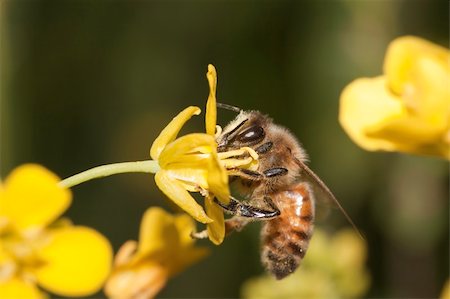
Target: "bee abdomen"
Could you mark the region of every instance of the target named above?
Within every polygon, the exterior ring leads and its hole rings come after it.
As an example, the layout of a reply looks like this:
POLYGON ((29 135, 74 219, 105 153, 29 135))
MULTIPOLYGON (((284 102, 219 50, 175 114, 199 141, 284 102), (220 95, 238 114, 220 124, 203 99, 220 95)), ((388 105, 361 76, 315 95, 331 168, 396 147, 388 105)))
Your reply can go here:
POLYGON ((289 191, 285 191, 274 194, 273 198, 281 212, 280 216, 264 223, 262 230, 262 261, 267 270, 274 275, 277 279, 281 279, 292 273, 297 269, 305 255, 313 232, 314 212, 314 201, 307 185, 303 183, 300 183, 289 191))
MULTIPOLYGON (((267 270, 274 275, 277 279, 281 279, 292 273, 297 269, 305 255, 308 247, 312 232, 313 231, 304 231, 297 228, 289 230, 285 232, 276 232, 263 234, 262 255, 262 261, 267 270)), ((266 231, 270 231, 273 224, 267 223, 266 231)))

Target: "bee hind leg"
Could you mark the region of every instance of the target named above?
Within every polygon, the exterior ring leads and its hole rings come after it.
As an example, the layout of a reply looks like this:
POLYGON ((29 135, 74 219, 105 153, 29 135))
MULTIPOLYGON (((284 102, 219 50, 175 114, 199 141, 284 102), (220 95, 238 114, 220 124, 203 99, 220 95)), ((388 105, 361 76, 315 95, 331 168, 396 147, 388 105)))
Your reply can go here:
POLYGON ((276 217, 280 215, 280 211, 278 208, 269 197, 264 197, 264 201, 266 205, 268 205, 269 209, 264 209, 240 202, 233 197, 230 197, 230 204, 224 204, 216 199, 214 201, 226 211, 233 215, 242 217, 258 219, 270 219, 276 217))
MULTIPOLYGON (((233 198, 231 200, 233 201, 232 205, 235 207, 240 204, 240 210, 241 214, 234 213, 235 216, 230 219, 227 219, 225 222, 226 235, 228 235, 234 231, 240 232, 247 224, 253 220, 267 220, 275 217, 280 215, 280 211, 273 201, 268 197, 264 197, 265 204, 269 206, 272 210, 264 210, 254 207, 250 205, 243 204, 233 198), (260 217, 244 216, 242 214, 242 210, 246 210, 245 214, 249 215, 254 213, 254 209, 258 211, 258 216, 260 216, 262 211, 264 211, 265 215, 264 217, 260 217)), ((224 206, 222 204, 218 203, 219 205, 224 206)))

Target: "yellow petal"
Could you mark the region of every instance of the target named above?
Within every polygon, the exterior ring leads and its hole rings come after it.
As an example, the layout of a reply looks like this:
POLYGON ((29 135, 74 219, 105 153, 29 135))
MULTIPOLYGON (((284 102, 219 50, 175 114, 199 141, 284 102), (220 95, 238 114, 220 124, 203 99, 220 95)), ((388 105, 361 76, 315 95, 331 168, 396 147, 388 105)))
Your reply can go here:
POLYGON ((450 91, 449 87, 450 77, 450 51, 442 47, 416 37, 402 37, 392 42, 388 50, 385 61, 385 69, 388 83, 394 92, 401 96, 405 106, 409 109, 409 113, 414 117, 419 118, 421 122, 425 122, 428 126, 436 128, 433 131, 442 131, 448 129, 450 110, 450 91))
POLYGON ((159 170, 155 175, 155 180, 157 185, 159 189, 177 205, 189 214, 195 219, 200 222, 204 223, 208 223, 212 221, 206 214, 203 209, 187 191, 183 187, 180 183, 175 180, 171 179, 164 170, 159 170))
POLYGON ((209 239, 216 245, 220 245, 223 241, 225 235, 225 231, 224 216, 222 208, 213 202, 213 198, 208 196, 205 199, 205 206, 207 213, 210 218, 214 220, 213 222, 207 224, 207 228, 209 239))
POLYGON ((29 228, 33 226, 46 226, 58 218, 69 206, 71 202, 71 194, 69 190, 58 186, 59 178, 51 172, 39 165, 31 164, 25 164, 15 169, 7 178, 4 185, 4 192, 0 199, 4 214, 16 228, 21 229, 29 228))
POLYGON ((205 121, 206 125, 206 133, 210 135, 214 136, 215 132, 217 119, 216 96, 217 79, 217 75, 215 67, 211 64, 209 64, 208 67, 207 77, 209 85, 210 91, 207 102, 206 111, 205 121))
MULTIPOLYGON (((140 228, 138 251, 138 255, 149 255, 156 252, 162 252, 165 250, 175 250, 179 245, 178 233, 174 224, 174 217, 159 207, 152 207, 147 209, 143 216, 140 228)), ((170 256, 170 253, 166 254, 170 256)))
POLYGON ((166 172, 170 178, 180 181, 185 185, 190 185, 189 190, 194 190, 199 193, 199 186, 203 189, 208 189, 208 184, 207 180, 208 174, 207 170, 202 169, 188 168, 178 168, 174 169, 170 168, 166 172))
POLYGON ((185 135, 168 144, 161 153, 159 159, 159 163, 162 168, 166 168, 168 164, 172 163, 176 163, 189 162, 191 156, 194 159, 198 159, 199 156, 193 155, 200 150, 204 151, 207 150, 207 154, 215 150, 215 142, 214 137, 206 134, 198 133, 191 134, 185 135))
POLYGON ((198 107, 190 106, 181 112, 162 130, 160 134, 153 143, 150 152, 151 159, 158 160, 160 154, 163 150, 166 145, 174 140, 181 129, 188 120, 194 115, 198 115, 202 111, 198 107))
POLYGON ((449 57, 449 51, 445 48, 420 38, 412 36, 405 36, 396 39, 390 43, 387 52, 384 65, 384 73, 386 74, 389 86, 396 94, 402 94, 404 90, 405 84, 411 81, 411 71, 415 66, 415 64, 423 58, 432 59, 438 62, 438 64, 445 65, 448 69, 449 57))
POLYGON ((0 298, 9 299, 43 299, 48 297, 38 289, 35 284, 30 283, 15 277, 5 281, 0 281, 0 298))
POLYGON ((45 264, 36 270, 36 276, 39 284, 44 288, 58 295, 65 296, 85 296, 90 295, 98 291, 102 286, 110 271, 112 259, 112 249, 107 239, 99 233, 91 228, 79 226, 56 229, 50 231, 50 243, 39 251, 40 257, 45 264))
POLYGON ((137 259, 135 264, 137 268, 147 262, 149 267, 154 267, 154 263, 162 265, 167 269, 171 276, 177 273, 205 256, 209 251, 205 248, 201 248, 193 247, 195 241, 191 238, 190 234, 195 231, 195 224, 190 216, 184 214, 173 216, 160 208, 156 208, 152 207, 147 210, 143 218, 140 231, 140 239, 137 259))
POLYGON ((211 154, 214 158, 210 160, 208 172, 208 176, 207 181, 208 181, 209 191, 220 200, 223 204, 228 204, 230 200, 230 194, 228 182, 228 175, 226 169, 221 165, 216 153, 211 154))
POLYGON ((180 246, 186 247, 192 245, 195 241, 196 240, 191 237, 191 233, 195 232, 196 229, 195 224, 193 220, 189 215, 185 214, 180 214, 175 217, 174 222, 175 225, 179 234, 180 242, 180 246))
POLYGON ((395 150, 398 151, 416 154, 437 156, 450 159, 450 145, 442 140, 442 136, 443 132, 435 130, 437 129, 429 124, 423 122, 419 119, 412 117, 404 117, 404 118, 392 120, 388 122, 378 124, 366 129, 366 136, 372 138, 395 144, 395 150))
POLYGON ((169 274, 166 268, 158 264, 152 263, 145 263, 133 268, 124 268, 116 270, 109 278, 105 286, 105 292, 108 298, 119 298, 123 299, 140 298, 154 298, 157 294, 165 285, 168 279, 169 274))
POLYGON ((366 150, 386 150, 391 151, 396 149, 396 143, 378 138, 367 136, 367 129, 381 123, 385 123, 395 119, 401 118, 406 112, 400 100, 396 97, 389 93, 386 87, 386 81, 385 77, 378 77, 376 78, 366 78, 358 79, 349 84, 343 91, 340 98, 339 121, 343 128, 354 142, 366 150))

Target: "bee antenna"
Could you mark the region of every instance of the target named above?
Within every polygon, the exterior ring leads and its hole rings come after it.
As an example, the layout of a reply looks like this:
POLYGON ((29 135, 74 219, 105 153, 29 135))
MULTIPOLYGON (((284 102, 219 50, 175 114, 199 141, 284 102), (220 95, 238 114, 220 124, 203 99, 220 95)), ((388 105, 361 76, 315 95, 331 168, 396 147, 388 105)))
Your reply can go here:
POLYGON ((238 108, 238 107, 222 103, 217 102, 217 107, 238 113, 242 112, 242 109, 238 108))

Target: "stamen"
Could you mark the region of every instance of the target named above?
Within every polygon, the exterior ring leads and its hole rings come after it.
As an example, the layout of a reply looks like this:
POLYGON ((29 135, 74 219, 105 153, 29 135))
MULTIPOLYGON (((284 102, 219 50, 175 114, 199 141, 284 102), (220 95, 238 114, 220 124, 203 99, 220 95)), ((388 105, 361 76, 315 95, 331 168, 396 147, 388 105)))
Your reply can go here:
POLYGON ((217 125, 216 124, 216 128, 215 139, 216 139, 221 135, 223 130, 221 126, 217 125))
POLYGON ((218 153, 218 156, 220 160, 227 159, 233 157, 240 156, 246 153, 248 153, 253 160, 258 160, 259 157, 255 150, 249 147, 243 147, 237 150, 233 150, 225 152, 222 152, 218 153))
POLYGON ((223 167, 228 168, 226 169, 237 168, 247 165, 248 165, 253 162, 253 161, 252 157, 246 157, 248 158, 239 159, 233 158, 221 160, 220 161, 223 167))

